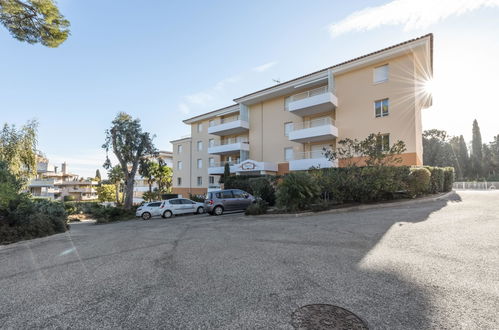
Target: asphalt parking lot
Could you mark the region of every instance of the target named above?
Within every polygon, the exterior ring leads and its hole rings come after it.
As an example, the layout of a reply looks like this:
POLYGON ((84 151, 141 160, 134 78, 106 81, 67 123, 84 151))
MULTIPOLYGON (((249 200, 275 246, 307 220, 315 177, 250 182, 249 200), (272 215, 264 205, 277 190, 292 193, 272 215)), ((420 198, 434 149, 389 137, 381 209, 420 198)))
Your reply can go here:
POLYGON ((70 232, 36 240, 0 247, 0 328, 5 329, 38 328, 78 328, 255 329, 291 329, 291 313, 300 306, 317 303, 338 305, 352 311, 366 321, 371 329, 499 329, 499 192, 466 192, 456 193, 447 200, 334 214, 319 214, 311 216, 247 217, 240 213, 214 217, 206 215, 177 217, 172 219, 135 220, 105 225, 82 223, 73 225, 70 232))

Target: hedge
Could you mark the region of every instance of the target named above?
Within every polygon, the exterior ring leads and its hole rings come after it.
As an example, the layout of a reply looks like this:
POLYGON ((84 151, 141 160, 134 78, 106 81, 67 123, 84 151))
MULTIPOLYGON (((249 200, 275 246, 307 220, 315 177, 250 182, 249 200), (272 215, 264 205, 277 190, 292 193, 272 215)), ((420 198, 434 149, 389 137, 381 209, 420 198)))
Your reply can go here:
POLYGON ((424 167, 429 170, 431 174, 430 179, 430 184, 428 192, 430 193, 434 193, 443 192, 444 190, 444 169, 440 167, 436 167, 426 166, 424 167))
POLYGON ((448 192, 452 190, 453 185, 455 178, 455 172, 453 167, 445 167, 444 170, 444 180, 443 191, 448 192))
POLYGON ((424 168, 412 168, 408 180, 408 193, 412 196, 417 196, 425 194, 428 191, 430 187, 431 173, 428 169, 424 168))

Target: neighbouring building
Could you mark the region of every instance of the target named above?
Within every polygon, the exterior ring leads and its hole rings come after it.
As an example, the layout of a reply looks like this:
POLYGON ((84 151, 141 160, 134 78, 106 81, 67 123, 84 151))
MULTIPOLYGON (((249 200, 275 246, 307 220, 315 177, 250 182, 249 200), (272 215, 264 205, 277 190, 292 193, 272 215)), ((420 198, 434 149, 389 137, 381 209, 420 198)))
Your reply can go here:
MULTIPOLYGON (((134 189, 133 194, 134 202, 141 202, 144 192, 149 191, 149 184, 145 178, 144 178, 137 172, 135 178, 134 189)), ((172 152, 168 151, 159 151, 158 156, 156 157, 151 157, 152 160, 156 160, 161 159, 162 163, 168 167, 173 168, 173 156, 172 152)), ((154 182, 151 187, 153 190, 158 188, 158 185, 154 182)))
POLYGON ((28 189, 32 196, 37 198, 60 199, 64 199, 65 196, 73 196, 76 201, 94 200, 98 198, 96 188, 98 181, 80 179, 78 175, 69 173, 67 164, 63 163, 61 166, 61 170, 59 171, 57 166, 51 165, 46 157, 39 155, 37 162, 37 174, 35 178, 29 182, 28 189))
POLYGON ((326 167, 344 166, 343 162, 330 162, 323 156, 323 148, 335 148, 337 141, 345 138, 362 139, 373 133, 383 133, 382 146, 388 146, 398 140, 404 141, 407 151, 401 155, 403 165, 422 165, 422 135, 421 110, 431 106, 432 98, 425 88, 425 83, 431 80, 433 73, 433 35, 429 34, 281 83, 235 99, 235 104, 184 120, 191 128, 191 136, 173 141, 173 192, 184 195, 205 193, 208 189, 219 189, 219 178, 223 173, 225 163, 229 163, 231 174, 281 174, 309 169, 313 166, 326 167))

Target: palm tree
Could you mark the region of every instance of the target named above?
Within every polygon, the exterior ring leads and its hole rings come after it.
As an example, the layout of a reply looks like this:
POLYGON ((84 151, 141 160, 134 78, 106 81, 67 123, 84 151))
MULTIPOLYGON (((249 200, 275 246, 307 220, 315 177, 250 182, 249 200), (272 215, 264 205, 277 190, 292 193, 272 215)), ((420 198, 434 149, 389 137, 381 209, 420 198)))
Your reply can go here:
POLYGON ((121 185, 123 181, 123 171, 120 165, 117 165, 113 167, 108 171, 108 179, 111 183, 115 185, 115 189, 116 199, 117 204, 120 204, 119 194, 119 190, 121 185))

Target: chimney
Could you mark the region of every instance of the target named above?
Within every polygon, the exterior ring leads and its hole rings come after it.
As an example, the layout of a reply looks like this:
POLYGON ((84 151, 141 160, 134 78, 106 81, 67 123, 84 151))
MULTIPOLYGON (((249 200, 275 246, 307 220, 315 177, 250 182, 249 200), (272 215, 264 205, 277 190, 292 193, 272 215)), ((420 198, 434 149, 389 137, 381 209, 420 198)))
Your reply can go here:
POLYGON ((58 166, 54 166, 54 173, 58 173, 58 166))
POLYGON ((63 174, 67 174, 67 165, 65 161, 63 164, 62 162, 61 170, 63 174))

